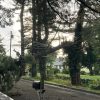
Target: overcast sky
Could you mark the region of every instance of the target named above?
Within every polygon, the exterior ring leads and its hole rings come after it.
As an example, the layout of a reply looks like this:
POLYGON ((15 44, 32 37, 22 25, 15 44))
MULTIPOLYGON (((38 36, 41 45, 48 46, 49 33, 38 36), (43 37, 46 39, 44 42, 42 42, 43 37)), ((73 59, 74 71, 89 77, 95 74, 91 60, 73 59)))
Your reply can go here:
POLYGON ((13 40, 12 38, 12 56, 15 57, 15 53, 13 51, 15 49, 20 52, 20 48, 17 46, 13 46, 20 43, 18 43, 20 40, 20 32, 19 34, 18 30, 15 30, 18 28, 15 28, 20 26, 12 25, 14 26, 4 28, 0 28, 0 32, 1 38, 4 40, 2 41, 5 49, 6 49, 7 55, 9 55, 10 51, 9 52, 10 48, 10 35, 12 30, 12 33, 14 36, 13 40))
MULTIPOLYGON (((8 26, 5 28, 0 28, 0 34, 2 39, 3 37, 3 44, 6 50, 8 56, 9 54, 10 56, 10 38, 11 30, 14 36, 14 38, 12 39, 12 57, 16 57, 16 55, 14 51, 13 52, 14 48, 15 50, 20 52, 20 46, 13 46, 13 45, 20 44, 18 43, 20 40, 20 31, 19 33, 20 27, 20 23, 16 22, 17 19, 19 19, 19 15, 16 14, 16 15, 13 20, 14 22, 14 24, 12 26, 8 27, 8 26)), ((61 35, 64 37, 68 38, 66 39, 68 40, 72 40, 73 38, 73 34, 68 34, 66 33, 65 35, 65 33, 62 35, 62 33, 58 33, 60 34, 55 36, 57 37, 61 36, 61 35)), ((11 8, 14 6, 10 6, 14 3, 10 0, 3 0, 6 1, 1 4, 7 7, 11 7, 11 8)), ((51 45, 55 46, 59 45, 59 41, 56 41, 51 43, 53 44, 51 45)), ((72 12, 75 8, 75 7, 73 4, 72 8, 72 12)))
MULTIPOLYGON (((20 47, 16 46, 13 46, 13 45, 18 44, 20 43, 18 43, 20 40, 20 34, 18 30, 20 29, 20 24, 18 23, 16 23, 16 21, 19 17, 17 13, 13 19, 13 25, 11 26, 6 26, 5 28, 1 28, 0 26, 0 33, 2 40, 3 38, 2 44, 3 42, 4 47, 6 50, 7 55, 10 55, 10 39, 11 31, 12 31, 13 36, 14 34, 14 38, 12 40, 12 53, 12 57, 16 57, 16 55, 14 51, 13 50, 15 49, 20 52, 20 47)), ((4 0, 4 2, 2 1, 1 3, 4 7, 9 8, 13 8, 12 4, 13 4, 12 0, 4 0)))

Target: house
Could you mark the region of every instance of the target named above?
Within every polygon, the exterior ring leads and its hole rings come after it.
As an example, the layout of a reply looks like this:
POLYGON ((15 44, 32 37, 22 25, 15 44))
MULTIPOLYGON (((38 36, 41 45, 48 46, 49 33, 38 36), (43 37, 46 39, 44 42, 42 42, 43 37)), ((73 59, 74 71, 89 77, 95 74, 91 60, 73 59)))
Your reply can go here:
POLYGON ((61 72, 63 70, 64 66, 65 59, 63 57, 59 57, 58 59, 57 57, 53 63, 53 68, 56 68, 60 70, 61 72))

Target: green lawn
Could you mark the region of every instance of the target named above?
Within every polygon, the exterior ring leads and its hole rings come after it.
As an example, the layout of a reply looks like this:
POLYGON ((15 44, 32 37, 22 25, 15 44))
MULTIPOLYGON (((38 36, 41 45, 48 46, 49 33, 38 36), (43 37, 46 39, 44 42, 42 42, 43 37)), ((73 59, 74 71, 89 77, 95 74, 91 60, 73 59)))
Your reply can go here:
POLYGON ((56 79, 51 79, 53 80, 45 81, 45 83, 49 83, 61 85, 66 86, 71 86, 71 82, 68 80, 56 79))
MULTIPOLYGON (((81 78, 84 79, 91 79, 96 80, 100 80, 100 75, 92 75, 94 76, 88 75, 81 75, 81 78)), ((59 76, 63 76, 70 77, 69 74, 58 74, 59 76)))
POLYGON ((89 75, 81 75, 82 80, 83 79, 87 79, 96 80, 100 80, 100 75, 91 76, 89 75))

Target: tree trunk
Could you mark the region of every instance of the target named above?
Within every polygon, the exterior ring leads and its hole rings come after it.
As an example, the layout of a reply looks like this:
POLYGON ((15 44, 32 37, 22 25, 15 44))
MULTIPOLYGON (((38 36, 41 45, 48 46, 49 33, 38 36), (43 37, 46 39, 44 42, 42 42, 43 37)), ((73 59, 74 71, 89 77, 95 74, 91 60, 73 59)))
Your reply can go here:
POLYGON ((43 40, 43 43, 46 43, 48 39, 49 33, 48 21, 47 16, 48 11, 47 8, 47 3, 46 5, 47 1, 45 0, 44 0, 43 5, 43 22, 45 30, 45 36, 43 40))
POLYGON ((80 7, 78 12, 78 16, 76 24, 75 33, 75 41, 74 39, 75 43, 74 46, 68 51, 70 52, 68 56, 69 56, 69 65, 70 73, 71 81, 72 85, 80 85, 80 70, 81 64, 80 66, 81 60, 81 54, 82 50, 81 52, 82 48, 81 45, 82 41, 81 32, 82 32, 82 28, 84 17, 85 12, 84 11, 84 5, 82 4, 80 4, 80 7))
POLYGON ((73 45, 73 46, 69 48, 68 53, 68 59, 69 63, 68 61, 70 75, 71 79, 72 86, 73 85, 79 85, 80 83, 80 67, 79 60, 81 60, 77 58, 79 58, 78 52, 77 51, 76 53, 77 49, 76 45, 73 45))
POLYGON ((90 75, 93 75, 93 64, 95 63, 95 59, 93 51, 93 49, 90 43, 88 43, 88 47, 86 48, 87 52, 87 68, 89 69, 90 73, 90 75))
POLYGON ((25 68, 24 57, 24 29, 23 20, 24 6, 24 0, 23 0, 23 4, 22 2, 21 7, 20 17, 21 27, 21 74, 22 76, 25 72, 25 68))
POLYGON ((46 78, 46 58, 44 57, 39 57, 39 67, 41 79, 40 78, 41 85, 41 89, 44 89, 44 81, 46 78))
MULTIPOLYGON (((33 30, 32 35, 32 55, 36 58, 34 55, 35 52, 36 54, 36 51, 34 49, 34 43, 36 40, 36 0, 32 0, 32 14, 33 26, 32 25, 33 29, 32 32, 33 30)), ((32 69, 31 74, 32 72, 32 77, 35 77, 37 73, 36 64, 37 63, 33 64, 32 65, 32 69)))
POLYGON ((41 37, 42 39, 41 34, 42 21, 42 0, 36 0, 37 8, 37 41, 41 43, 41 37))
POLYGON ((80 83, 80 70, 74 71, 76 70, 70 70, 71 81, 72 85, 79 85, 80 83))
POLYGON ((75 33, 75 50, 73 58, 74 56, 75 58, 74 62, 75 61, 74 63, 73 61, 74 65, 74 70, 70 71, 72 72, 71 77, 72 81, 71 81, 73 85, 80 85, 80 72, 81 64, 80 66, 81 61, 81 57, 82 47, 81 48, 82 40, 82 35, 81 31, 82 33, 82 29, 84 18, 84 13, 85 15, 84 9, 84 5, 82 4, 80 4, 80 7, 78 12, 78 16, 76 24, 75 33))
POLYGON ((93 75, 93 71, 92 66, 90 66, 88 67, 91 77, 93 75))

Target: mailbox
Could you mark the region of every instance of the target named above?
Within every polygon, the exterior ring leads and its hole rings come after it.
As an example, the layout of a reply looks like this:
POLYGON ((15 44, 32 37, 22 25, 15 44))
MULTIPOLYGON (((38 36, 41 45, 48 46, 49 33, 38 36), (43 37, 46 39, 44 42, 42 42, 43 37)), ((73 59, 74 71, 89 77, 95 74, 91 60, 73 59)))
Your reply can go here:
POLYGON ((40 81, 34 81, 32 85, 33 88, 37 90, 41 89, 41 85, 40 81))

